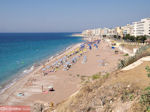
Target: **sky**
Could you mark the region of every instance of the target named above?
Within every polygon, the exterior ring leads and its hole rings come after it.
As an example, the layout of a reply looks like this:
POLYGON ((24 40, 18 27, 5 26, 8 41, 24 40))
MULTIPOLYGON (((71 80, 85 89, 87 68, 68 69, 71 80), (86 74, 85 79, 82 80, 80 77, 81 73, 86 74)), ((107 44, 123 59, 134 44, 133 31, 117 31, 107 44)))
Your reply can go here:
POLYGON ((150 17, 150 0, 0 0, 0 32, 80 32, 87 29, 96 28, 101 28, 105 27, 112 28, 118 26, 122 26, 128 24, 130 24, 135 21, 139 21, 140 19, 150 17))

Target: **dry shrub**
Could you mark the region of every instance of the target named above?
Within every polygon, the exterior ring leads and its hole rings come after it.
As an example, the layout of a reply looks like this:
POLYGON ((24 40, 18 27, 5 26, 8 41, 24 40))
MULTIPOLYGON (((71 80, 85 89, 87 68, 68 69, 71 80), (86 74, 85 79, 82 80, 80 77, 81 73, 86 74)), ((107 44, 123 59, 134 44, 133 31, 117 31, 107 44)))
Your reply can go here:
POLYGON ((120 64, 119 62, 118 67, 120 69, 131 64, 141 58, 146 56, 150 56, 150 44, 148 45, 142 46, 142 47, 138 49, 135 55, 136 56, 132 56, 124 59, 125 60, 120 60, 120 64))

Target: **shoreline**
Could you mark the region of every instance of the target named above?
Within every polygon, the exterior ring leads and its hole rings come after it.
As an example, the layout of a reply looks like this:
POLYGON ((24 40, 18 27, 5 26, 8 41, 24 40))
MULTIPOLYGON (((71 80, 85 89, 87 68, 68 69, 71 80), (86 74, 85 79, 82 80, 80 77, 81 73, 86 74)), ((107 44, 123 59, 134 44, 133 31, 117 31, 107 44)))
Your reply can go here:
POLYGON ((55 61, 55 58, 60 57, 58 56, 65 54, 63 53, 67 52, 67 50, 71 49, 75 46, 79 44, 84 43, 82 42, 74 44, 73 44, 65 48, 61 51, 56 52, 54 55, 48 56, 44 58, 39 61, 35 62, 31 65, 28 66, 24 69, 18 72, 8 79, 3 82, 2 83, 0 86, 0 95, 4 93, 7 89, 11 88, 11 86, 12 86, 16 83, 23 78, 24 78, 28 75, 29 75, 41 66, 41 65, 46 64, 52 60, 53 58, 55 61))
MULTIPOLYGON (((79 90, 81 84, 80 80, 81 82, 80 75, 82 78, 82 75, 88 77, 94 74, 99 72, 106 73, 115 70, 116 66, 118 60, 122 54, 116 55, 115 55, 113 50, 109 47, 108 43, 104 41, 101 41, 99 49, 94 48, 94 45, 92 50, 88 50, 84 55, 80 57, 76 64, 72 65, 71 69, 67 70, 69 71, 64 71, 63 72, 62 67, 57 71, 53 73, 49 73, 48 75, 44 76, 43 77, 41 69, 45 66, 58 60, 65 55, 74 49, 78 48, 83 42, 82 43, 78 43, 74 45, 67 47, 64 52, 59 53, 59 55, 57 52, 56 56, 52 56, 43 62, 40 66, 35 69, 30 73, 26 75, 19 80, 12 86, 5 91, 4 93, 0 94, 1 98, 0 99, 0 104, 3 105, 31 105, 37 101, 48 102, 53 100, 56 104, 70 96, 72 94, 79 90), (41 86, 44 85, 44 89, 50 85, 52 85, 55 87, 56 91, 53 92, 48 94, 43 94, 41 91, 41 86), (85 54, 88 58, 86 63, 84 64, 83 65, 82 61, 85 54), (98 60, 104 60, 106 64, 106 65, 103 66, 99 64, 102 62, 98 60), (21 92, 25 94, 25 96, 19 97, 16 95, 21 92), (115 57, 110 58, 109 55, 113 55, 115 57), (115 66, 113 65, 112 67, 112 64, 115 64, 115 66), (104 67, 107 65, 109 67, 104 67), (90 69, 89 68, 88 70, 89 66, 91 66, 90 69), (78 76, 79 73, 80 76, 78 76)), ((69 60, 71 59, 70 57, 69 60)))
POLYGON ((71 36, 76 37, 83 37, 84 39, 84 35, 81 33, 74 33, 76 34, 72 34, 71 36))

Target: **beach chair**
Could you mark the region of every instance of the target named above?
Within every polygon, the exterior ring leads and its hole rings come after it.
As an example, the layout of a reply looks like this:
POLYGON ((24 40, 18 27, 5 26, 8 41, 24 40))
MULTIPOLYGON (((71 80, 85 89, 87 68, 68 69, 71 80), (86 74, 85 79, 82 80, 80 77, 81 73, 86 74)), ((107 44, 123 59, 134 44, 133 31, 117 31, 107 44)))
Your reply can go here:
POLYGON ((63 71, 67 71, 68 69, 67 70, 67 65, 64 65, 63 70, 63 71))
POLYGON ((87 51, 86 47, 85 49, 84 47, 83 52, 86 53, 87 51))

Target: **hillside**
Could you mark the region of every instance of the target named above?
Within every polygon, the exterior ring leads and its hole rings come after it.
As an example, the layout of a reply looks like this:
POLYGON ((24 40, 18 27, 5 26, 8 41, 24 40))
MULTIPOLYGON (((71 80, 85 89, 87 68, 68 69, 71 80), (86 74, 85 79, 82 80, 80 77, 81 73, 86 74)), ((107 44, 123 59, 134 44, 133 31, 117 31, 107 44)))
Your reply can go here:
POLYGON ((149 86, 150 79, 147 77, 145 67, 150 64, 150 62, 143 62, 142 64, 138 66, 133 69, 125 71, 120 71, 120 70, 113 73, 108 76, 108 74, 100 77, 97 79, 88 83, 83 86, 79 92, 72 96, 62 103, 58 104, 56 108, 56 112, 117 112, 115 111, 122 112, 143 112, 146 107, 140 103, 141 95, 144 94, 144 89, 149 86))
POLYGON ((135 55, 131 57, 127 57, 123 62, 124 62, 122 68, 119 69, 114 72, 110 73, 102 74, 100 72, 91 76, 82 77, 80 76, 82 80, 82 86, 79 91, 78 91, 64 101, 60 103, 55 106, 51 105, 48 105, 45 110, 45 112, 150 112, 150 61, 149 50, 150 52, 150 47, 149 45, 147 46, 141 47, 135 55))

